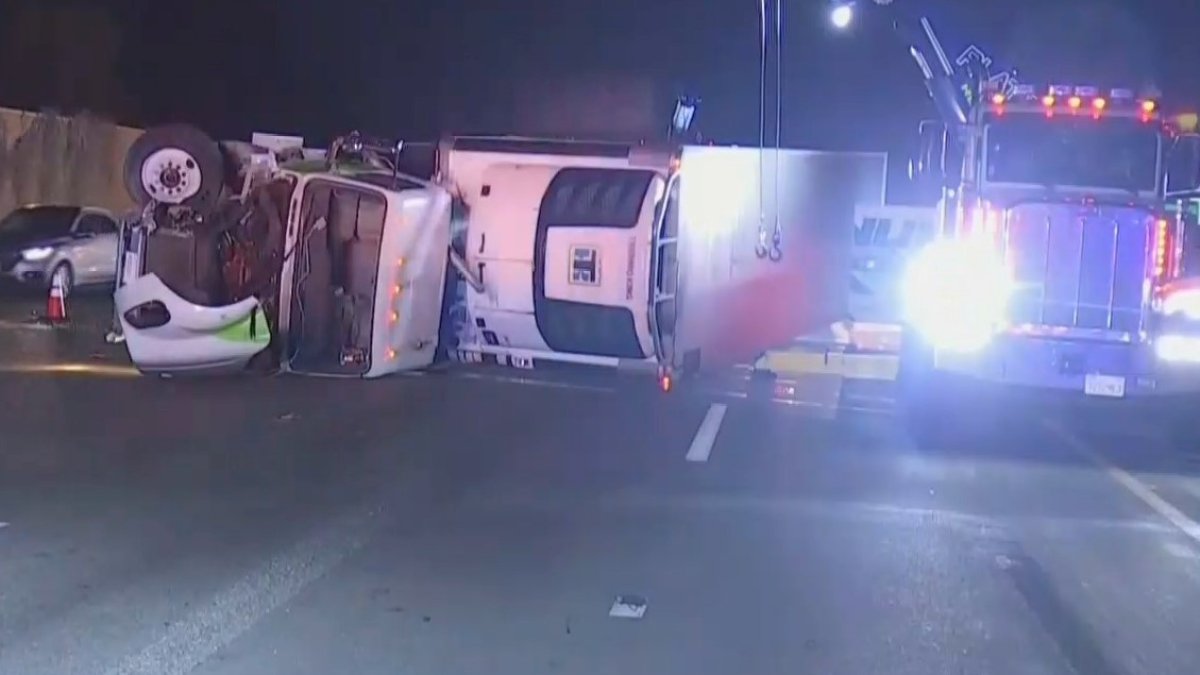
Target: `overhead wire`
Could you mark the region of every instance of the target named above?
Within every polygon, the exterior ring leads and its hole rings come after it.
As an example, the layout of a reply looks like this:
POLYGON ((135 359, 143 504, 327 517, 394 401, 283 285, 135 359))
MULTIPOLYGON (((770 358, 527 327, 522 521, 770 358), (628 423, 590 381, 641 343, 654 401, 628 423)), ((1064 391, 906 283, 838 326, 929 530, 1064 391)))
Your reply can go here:
POLYGON ((758 171, 757 180, 759 193, 758 198, 759 221, 758 226, 759 237, 758 250, 760 257, 764 254, 763 248, 765 244, 765 202, 763 181, 765 172, 766 118, 766 86, 768 47, 767 43, 768 31, 768 21, 766 0, 759 0, 758 4, 759 14, 759 111, 758 171))
POLYGON ((772 246, 772 256, 774 260, 782 255, 781 246, 781 229, 779 216, 780 188, 780 156, 782 125, 782 12, 783 0, 775 0, 775 70, 776 78, 775 95, 776 99, 774 169, 774 228, 772 246))

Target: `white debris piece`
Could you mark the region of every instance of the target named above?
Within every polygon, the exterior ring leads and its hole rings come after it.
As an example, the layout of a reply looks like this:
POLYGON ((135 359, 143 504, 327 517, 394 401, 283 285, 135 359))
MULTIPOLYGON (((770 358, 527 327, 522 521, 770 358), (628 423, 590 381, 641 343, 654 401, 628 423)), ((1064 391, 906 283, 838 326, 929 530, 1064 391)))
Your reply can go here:
POLYGON ((647 604, 645 599, 637 596, 627 595, 621 595, 616 598, 609 612, 609 616, 613 618, 640 619, 644 616, 646 610, 647 604))

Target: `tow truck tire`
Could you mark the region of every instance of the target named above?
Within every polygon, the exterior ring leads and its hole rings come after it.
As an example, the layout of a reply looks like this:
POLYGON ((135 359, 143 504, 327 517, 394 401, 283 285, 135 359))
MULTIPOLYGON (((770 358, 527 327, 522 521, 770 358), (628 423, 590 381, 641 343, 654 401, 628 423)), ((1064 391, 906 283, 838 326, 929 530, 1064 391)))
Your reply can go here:
POLYGON ((184 124, 170 124, 149 129, 134 141, 126 155, 123 174, 126 191, 142 207, 154 200, 161 203, 183 205, 203 214, 209 213, 217 206, 225 185, 225 159, 219 145, 198 128, 184 124))
MULTIPOLYGON (((898 386, 897 399, 898 412, 908 433, 918 450, 941 452, 946 451, 961 452, 973 448, 989 430, 985 420, 981 419, 955 378, 934 368, 933 349, 917 340, 903 339, 897 382, 898 386)), ((905 337, 912 332, 906 330, 905 337)))
POLYGON ((953 443, 952 435, 944 421, 947 414, 945 393, 939 385, 937 374, 933 368, 932 352, 920 345, 912 345, 910 340, 905 340, 906 344, 902 347, 897 382, 897 404, 901 419, 908 434, 919 449, 939 450, 953 443))
POLYGON ((1159 423, 1167 436, 1167 440, 1172 450, 1181 454, 1191 457, 1200 458, 1200 422, 1196 422, 1196 414, 1200 409, 1200 399, 1189 397, 1185 399, 1175 401, 1161 409, 1159 423))

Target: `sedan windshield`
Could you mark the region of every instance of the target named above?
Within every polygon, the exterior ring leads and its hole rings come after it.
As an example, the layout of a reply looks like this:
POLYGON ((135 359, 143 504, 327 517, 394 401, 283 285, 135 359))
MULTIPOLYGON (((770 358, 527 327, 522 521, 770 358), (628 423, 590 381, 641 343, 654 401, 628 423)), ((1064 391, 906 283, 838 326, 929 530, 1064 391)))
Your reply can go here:
POLYGON ((37 239, 61 237, 69 233, 78 213, 78 209, 71 207, 45 206, 21 208, 14 211, 0 221, 0 241, 27 241, 37 239))
POLYGON ((988 126, 986 138, 986 180, 991 183, 1030 184, 1053 187, 1127 190, 1137 192, 1153 192, 1157 187, 1159 171, 1159 135, 1155 127, 1131 119, 1047 118, 1040 115, 1014 115, 1008 118, 997 118, 988 126))

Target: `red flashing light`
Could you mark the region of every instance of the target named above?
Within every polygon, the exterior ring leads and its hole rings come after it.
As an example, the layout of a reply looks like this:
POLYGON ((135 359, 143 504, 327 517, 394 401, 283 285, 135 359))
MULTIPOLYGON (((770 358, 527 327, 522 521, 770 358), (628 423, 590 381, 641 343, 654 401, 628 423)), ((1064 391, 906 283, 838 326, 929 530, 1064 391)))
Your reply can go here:
POLYGON ((1056 100, 1053 95, 1047 95, 1042 98, 1042 104, 1046 107, 1054 107, 1056 100))
POLYGON ((992 103, 997 106, 1005 104, 1006 99, 1003 93, 994 93, 991 98, 992 103))
POLYGON ((1106 99, 1102 98, 1097 98, 1092 100, 1092 106, 1095 110, 1100 111, 1105 109, 1107 105, 1106 99))
POLYGON ((672 378, 670 374, 664 374, 660 376, 660 382, 659 382, 661 390, 665 393, 669 393, 673 386, 673 382, 672 378))
POLYGON ((1068 106, 1072 109, 1077 109, 1081 107, 1082 103, 1082 99, 1077 96, 1073 96, 1068 99, 1068 106))
POLYGON ((1141 104, 1141 109, 1143 113, 1148 114, 1153 113, 1156 109, 1156 102, 1152 100, 1144 100, 1141 104))

